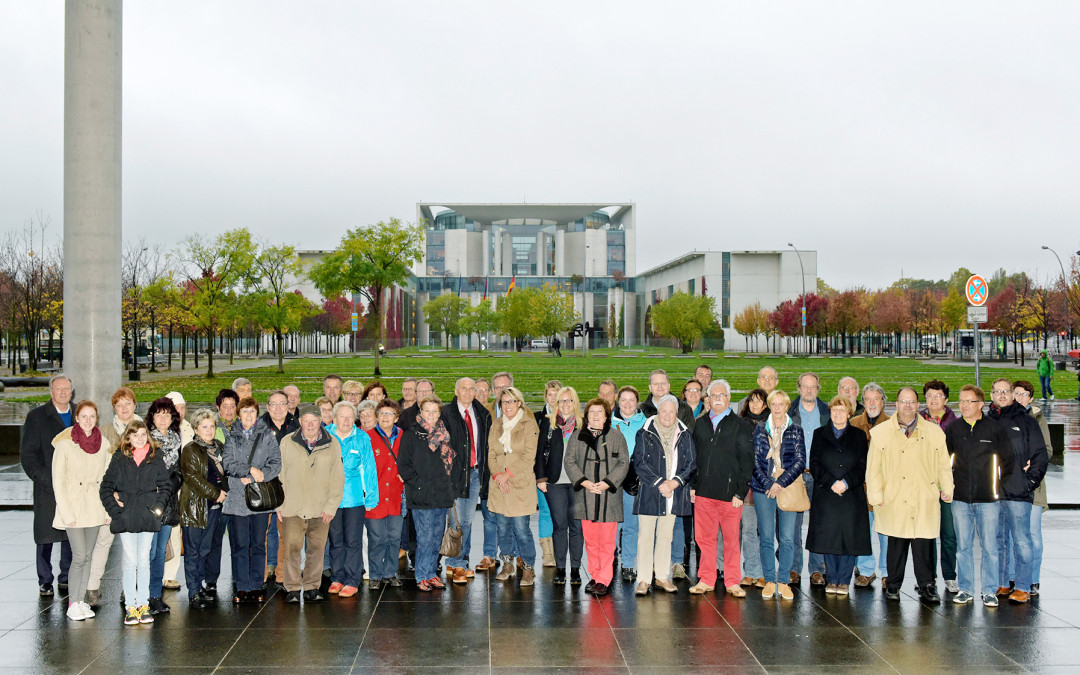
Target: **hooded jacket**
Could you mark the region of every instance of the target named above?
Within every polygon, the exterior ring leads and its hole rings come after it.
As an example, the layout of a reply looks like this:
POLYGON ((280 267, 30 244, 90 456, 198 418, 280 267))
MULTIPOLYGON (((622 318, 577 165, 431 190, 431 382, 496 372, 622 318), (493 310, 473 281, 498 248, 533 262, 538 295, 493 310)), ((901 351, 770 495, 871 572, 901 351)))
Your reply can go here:
POLYGON ((594 522, 621 522, 623 518, 623 505, 621 485, 631 462, 625 440, 620 432, 613 431, 609 421, 605 421, 604 427, 598 437, 586 429, 579 429, 571 434, 563 459, 565 470, 574 488, 574 500, 573 517, 594 522), (587 491, 581 486, 586 479, 594 483, 603 482, 607 488, 600 496, 587 491))
POLYGON ((1021 501, 1032 502, 1035 491, 1042 482, 1048 466, 1049 459, 1042 434, 1037 421, 1028 411, 1027 407, 1015 402, 1003 408, 991 406, 989 416, 1000 424, 1008 436, 1012 445, 1013 455, 1013 468, 1011 473, 1002 475, 1004 494, 1003 498, 1012 501, 1021 501))
POLYGON ((378 476, 370 436, 355 425, 351 426, 350 434, 343 438, 338 435, 336 423, 326 426, 326 431, 337 440, 341 448, 344 476, 345 476, 343 498, 339 508, 363 507, 367 509, 374 509, 379 504, 378 487, 378 476))
POLYGON ((161 529, 162 519, 172 487, 170 473, 162 459, 160 451, 154 451, 153 457, 147 456, 141 464, 136 464, 135 459, 120 452, 114 453, 100 485, 99 495, 102 503, 111 518, 110 531, 115 534, 122 533, 157 532, 161 529), (115 492, 119 497, 119 501, 113 496, 115 492))
POLYGON ((783 473, 774 479, 772 475, 774 470, 773 461, 768 458, 770 447, 770 439, 767 427, 771 418, 767 418, 765 422, 758 424, 753 431, 754 459, 753 476, 751 480, 751 489, 755 492, 764 494, 777 482, 782 488, 791 485, 795 479, 801 476, 807 465, 807 452, 802 428, 792 420, 786 427, 781 438, 780 457, 781 464, 784 469, 783 473))

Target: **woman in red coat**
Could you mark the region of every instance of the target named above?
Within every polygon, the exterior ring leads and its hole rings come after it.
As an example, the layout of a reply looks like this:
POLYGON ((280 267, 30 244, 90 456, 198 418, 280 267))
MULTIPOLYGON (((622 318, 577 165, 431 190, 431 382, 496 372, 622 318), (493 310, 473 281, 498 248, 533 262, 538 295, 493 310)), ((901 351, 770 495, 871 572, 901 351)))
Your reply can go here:
POLYGON ((378 506, 366 512, 365 517, 369 540, 369 589, 379 589, 383 583, 396 587, 402 585, 397 576, 398 562, 398 547, 402 525, 402 503, 403 483, 396 466, 402 431, 395 425, 401 413, 398 405, 393 399, 385 398, 376 407, 377 425, 368 431, 374 455, 378 482, 378 506))

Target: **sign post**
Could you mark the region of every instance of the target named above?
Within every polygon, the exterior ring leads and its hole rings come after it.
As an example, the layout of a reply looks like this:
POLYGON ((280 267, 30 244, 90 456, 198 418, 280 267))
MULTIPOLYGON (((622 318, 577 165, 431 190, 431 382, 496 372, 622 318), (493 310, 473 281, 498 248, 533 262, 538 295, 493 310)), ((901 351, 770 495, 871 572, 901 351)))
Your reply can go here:
POLYGON ((356 354, 356 347, 358 327, 358 320, 359 316, 357 312, 353 312, 351 315, 351 328, 353 335, 353 351, 354 357, 356 354))
POLYGON ((974 329, 974 341, 975 385, 981 388, 980 360, 980 324, 988 321, 988 309, 984 306, 988 298, 988 286, 986 280, 981 275, 972 275, 965 284, 965 295, 969 304, 968 311, 968 322, 972 324, 974 329))

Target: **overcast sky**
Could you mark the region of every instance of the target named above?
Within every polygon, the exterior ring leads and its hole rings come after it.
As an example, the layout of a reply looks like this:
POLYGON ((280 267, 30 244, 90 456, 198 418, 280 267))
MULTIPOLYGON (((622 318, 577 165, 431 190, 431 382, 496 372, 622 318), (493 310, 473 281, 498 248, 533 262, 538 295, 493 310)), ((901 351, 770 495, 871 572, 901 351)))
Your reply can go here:
MULTIPOLYGON (((943 279, 960 265, 988 275, 997 267, 1028 271, 1043 280, 1059 274, 1056 260, 1039 245, 1051 245, 1065 258, 1080 246, 1080 4, 1073 2, 644 2, 297 2, 177 1, 124 3, 123 221, 125 237, 173 246, 185 234, 246 226, 263 236, 309 248, 332 248, 346 229, 395 216, 414 221, 416 202, 636 202, 639 272, 696 248, 720 250, 799 248, 819 250, 819 275, 835 287, 885 286, 900 276, 943 279)), ((41 211, 62 231, 64 2, 0 0, 0 230, 16 228, 41 211)))

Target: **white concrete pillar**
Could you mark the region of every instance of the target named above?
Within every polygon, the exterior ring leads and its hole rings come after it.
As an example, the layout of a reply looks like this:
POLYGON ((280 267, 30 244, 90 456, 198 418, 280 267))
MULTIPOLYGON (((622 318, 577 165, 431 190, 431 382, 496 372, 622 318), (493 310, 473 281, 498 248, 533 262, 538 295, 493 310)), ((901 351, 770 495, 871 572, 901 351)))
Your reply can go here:
POLYGON ((111 395, 121 382, 121 206, 122 0, 67 0, 65 15, 64 190, 64 370, 74 381, 77 397, 96 401, 102 420, 111 418, 111 395))

